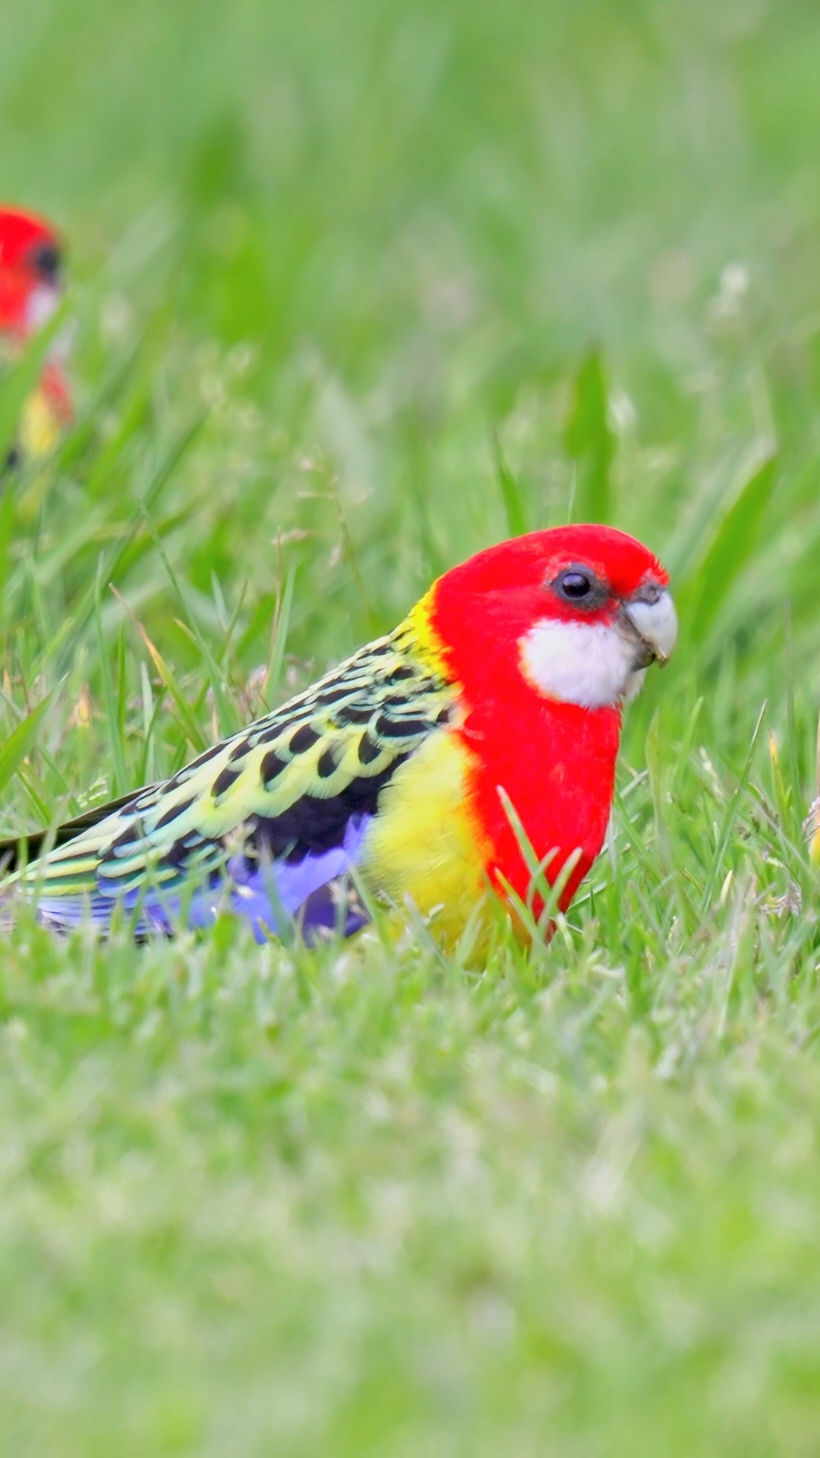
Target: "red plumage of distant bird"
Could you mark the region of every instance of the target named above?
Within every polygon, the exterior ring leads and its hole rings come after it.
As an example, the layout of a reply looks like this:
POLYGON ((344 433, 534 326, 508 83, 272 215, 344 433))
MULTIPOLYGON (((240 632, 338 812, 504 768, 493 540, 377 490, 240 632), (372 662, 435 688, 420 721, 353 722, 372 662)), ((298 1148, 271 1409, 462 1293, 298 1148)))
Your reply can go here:
MULTIPOLYGON (((54 847, 10 879, 6 890, 35 899, 44 922, 63 930, 90 916, 104 930, 120 906, 140 936, 211 923, 221 910, 246 918, 259 940, 282 933, 293 919, 308 939, 333 926, 350 934, 366 921, 358 887, 392 907, 400 919, 410 902, 447 942, 460 934, 488 888, 541 914, 538 874, 558 890, 558 905, 565 910, 603 845, 611 807, 623 707, 641 685, 647 666, 670 656, 678 630, 665 570, 648 548, 621 532, 596 524, 534 532, 489 548, 441 576, 393 632, 366 646, 303 693, 208 751, 176 774, 58 830, 54 847)), ((29 840, 29 854, 37 855, 43 834, 29 840)))
MULTIPOLYGON (((0 346, 9 361, 18 358, 31 338, 53 315, 59 304, 62 292, 63 248, 58 234, 52 226, 40 217, 10 206, 0 206, 0 346)), ((70 392, 58 359, 52 354, 45 364, 39 384, 26 403, 20 425, 16 450, 27 456, 41 455, 54 448, 62 429, 71 421, 72 411, 70 392)))

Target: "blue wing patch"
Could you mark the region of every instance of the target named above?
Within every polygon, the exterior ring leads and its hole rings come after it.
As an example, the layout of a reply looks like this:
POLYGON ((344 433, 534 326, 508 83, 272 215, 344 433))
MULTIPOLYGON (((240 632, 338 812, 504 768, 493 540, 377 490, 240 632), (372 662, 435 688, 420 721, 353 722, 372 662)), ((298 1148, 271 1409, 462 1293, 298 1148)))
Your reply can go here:
POLYGON ((172 935, 185 925, 193 929, 208 929, 221 913, 230 912, 248 921, 258 944, 282 935, 295 927, 309 945, 334 932, 346 937, 361 929, 369 919, 350 876, 359 864, 362 845, 371 816, 352 817, 346 828, 341 846, 291 862, 253 858, 239 852, 230 858, 221 871, 211 874, 206 885, 183 890, 163 891, 161 887, 136 887, 115 897, 95 891, 88 895, 50 897, 47 892, 37 900, 39 918, 56 930, 66 931, 89 919, 107 929, 115 906, 120 907, 138 940, 155 934, 172 935))

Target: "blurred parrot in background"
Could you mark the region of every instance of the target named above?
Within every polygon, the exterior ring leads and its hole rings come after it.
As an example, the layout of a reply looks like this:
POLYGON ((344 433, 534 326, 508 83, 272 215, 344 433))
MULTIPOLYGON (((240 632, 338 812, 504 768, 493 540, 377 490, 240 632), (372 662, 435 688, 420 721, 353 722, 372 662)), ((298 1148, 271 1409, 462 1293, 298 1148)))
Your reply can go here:
MULTIPOLYGON (((61 241, 53 228, 39 217, 9 206, 0 206, 0 354, 9 364, 19 358, 29 340, 52 316, 59 304, 62 293, 63 251, 61 241)), ((62 431, 72 418, 71 398, 56 350, 52 350, 37 386, 25 403, 16 438, 7 465, 13 465, 19 457, 30 458, 48 453, 55 447, 62 431)))
POLYGON ((564 910, 602 847, 610 814, 623 705, 640 687, 649 663, 666 661, 676 642, 676 616, 663 567, 645 546, 613 528, 579 525, 535 532, 487 549, 440 577, 394 632, 369 644, 300 695, 204 753, 169 779, 88 813, 54 833, 29 837, 28 854, 42 857, 21 865, 17 841, 0 847, 8 868, 19 867, 4 886, 7 908, 15 894, 35 902, 42 922, 63 931, 89 918, 105 932, 119 907, 139 937, 210 925, 226 909, 248 920, 259 942, 296 926, 308 941, 331 929, 352 934, 368 920, 365 889, 401 914, 410 902, 446 943, 459 936, 488 888, 538 918, 549 882, 564 910))

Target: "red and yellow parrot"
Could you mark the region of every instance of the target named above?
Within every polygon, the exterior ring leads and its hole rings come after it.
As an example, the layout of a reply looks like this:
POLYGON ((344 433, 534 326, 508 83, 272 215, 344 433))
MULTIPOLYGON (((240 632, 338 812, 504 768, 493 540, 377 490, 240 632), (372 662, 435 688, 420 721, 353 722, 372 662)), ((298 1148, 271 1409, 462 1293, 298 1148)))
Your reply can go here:
MULTIPOLYGON (((170 778, 62 827, 53 848, 8 879, 5 892, 35 899, 43 922, 64 930, 89 917, 105 930, 117 906, 132 918, 137 936, 210 924, 223 909, 247 919, 260 941, 296 922, 308 940, 330 927, 351 934, 368 919, 357 888, 390 905, 399 917, 409 901, 446 942, 458 936, 487 888, 539 910, 528 846, 551 884, 564 877, 558 904, 565 909, 602 847, 610 812, 623 707, 641 685, 648 664, 666 661, 676 641, 676 617, 664 569, 648 549, 624 533, 603 526, 579 525, 532 533, 487 549, 439 578, 394 632, 369 644, 298 696, 203 754, 170 778)), ((32 855, 40 850, 42 835, 27 842, 32 855)))
MULTIPOLYGON (((10 361, 18 357, 33 334, 51 318, 59 303, 62 290, 62 245, 53 228, 38 216, 7 206, 0 206, 0 349, 10 361)), ((55 353, 46 363, 38 386, 25 403, 14 453, 29 457, 44 454, 54 448, 62 430, 71 421, 72 411, 70 392, 55 353)))

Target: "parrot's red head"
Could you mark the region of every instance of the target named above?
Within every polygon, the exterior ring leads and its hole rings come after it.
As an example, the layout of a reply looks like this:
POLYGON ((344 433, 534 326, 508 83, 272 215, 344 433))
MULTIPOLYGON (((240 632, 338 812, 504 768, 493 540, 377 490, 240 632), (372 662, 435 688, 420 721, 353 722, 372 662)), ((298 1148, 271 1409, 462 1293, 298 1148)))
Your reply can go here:
POLYGON ((636 692, 651 661, 665 662, 675 645, 677 625, 666 572, 649 549, 624 533, 599 525, 579 525, 531 533, 482 552, 440 578, 420 604, 414 622, 419 639, 446 677, 459 687, 462 717, 455 730, 463 749, 468 802, 475 841, 482 846, 483 871, 500 890, 511 887, 523 901, 533 898, 532 873, 509 815, 510 804, 549 882, 566 875, 558 903, 564 910, 603 845, 611 807, 623 704, 636 692))
POLYGON ((23 342, 43 324, 53 313, 59 301, 61 290, 62 247, 57 234, 45 221, 31 214, 9 207, 0 207, 0 330, 23 342))
POLYGON ((650 661, 665 661, 673 649, 677 633, 675 611, 667 588, 668 576, 655 556, 638 541, 619 531, 601 525, 577 525, 535 532, 486 549, 437 581, 427 602, 431 626, 445 648, 448 667, 464 685, 469 699, 493 692, 493 685, 509 684, 511 668, 524 689, 544 699, 588 709, 617 708, 637 690, 650 661))

